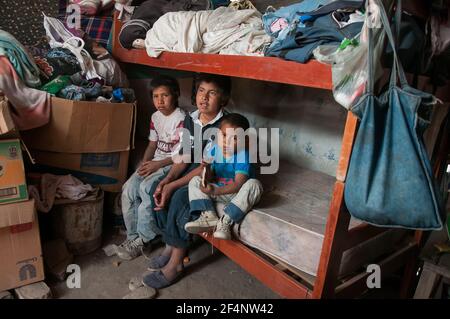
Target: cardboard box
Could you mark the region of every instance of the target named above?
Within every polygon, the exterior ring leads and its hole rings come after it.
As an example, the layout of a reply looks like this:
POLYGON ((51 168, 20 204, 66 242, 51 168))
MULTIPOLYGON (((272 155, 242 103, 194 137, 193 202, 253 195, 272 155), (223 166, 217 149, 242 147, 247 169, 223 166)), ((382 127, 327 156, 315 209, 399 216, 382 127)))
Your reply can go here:
POLYGON ((0 96, 0 138, 5 138, 3 137, 9 138, 13 136, 16 137, 18 133, 16 129, 15 130, 15 125, 12 119, 11 114, 9 108, 9 104, 7 100, 3 97, 0 96))
POLYGON ((28 200, 28 195, 26 182, 24 165, 22 155, 20 140, 16 139, 10 140, 0 140, 0 204, 28 200))
POLYGON ((0 291, 15 288, 44 280, 44 271, 42 253, 39 232, 39 227, 33 199, 25 202, 2 205, 0 207, 0 258, 1 262, 0 281, 0 291))
POLYGON ((130 150, 133 146, 135 115, 135 104, 125 103, 102 103, 86 101, 76 101, 68 100, 52 97, 52 109, 50 121, 47 125, 27 131, 22 132, 22 137, 28 148, 38 150, 65 153, 108 153, 126 151, 130 150))
POLYGON ((31 153, 36 162, 35 170, 43 173, 46 172, 58 175, 63 175, 70 174, 75 177, 88 184, 100 186, 104 191, 115 192, 120 192, 123 184, 127 179, 129 151, 116 152, 110 153, 85 153, 81 154, 61 153, 49 152, 32 150, 31 153))

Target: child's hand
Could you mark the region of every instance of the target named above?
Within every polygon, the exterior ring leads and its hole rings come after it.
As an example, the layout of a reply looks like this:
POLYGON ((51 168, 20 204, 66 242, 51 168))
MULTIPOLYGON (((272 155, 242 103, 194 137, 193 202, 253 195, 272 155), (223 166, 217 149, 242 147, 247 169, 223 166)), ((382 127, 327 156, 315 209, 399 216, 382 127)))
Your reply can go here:
POLYGON ((202 185, 206 185, 212 181, 213 179, 213 173, 211 169, 211 165, 209 163, 202 161, 201 166, 203 168, 202 175, 202 185))
POLYGON ((175 190, 171 185, 169 181, 165 179, 163 179, 158 185, 153 195, 153 197, 155 201, 156 207, 154 208, 156 212, 157 211, 164 209, 170 198, 172 194, 175 190))
POLYGON ((204 193, 208 195, 214 195, 215 191, 215 186, 212 184, 208 183, 205 188, 204 186, 203 188, 203 185, 200 186, 200 190, 204 193))
POLYGON ((151 161, 146 161, 141 164, 137 172, 140 176, 145 177, 157 171, 160 167, 157 162, 151 161))

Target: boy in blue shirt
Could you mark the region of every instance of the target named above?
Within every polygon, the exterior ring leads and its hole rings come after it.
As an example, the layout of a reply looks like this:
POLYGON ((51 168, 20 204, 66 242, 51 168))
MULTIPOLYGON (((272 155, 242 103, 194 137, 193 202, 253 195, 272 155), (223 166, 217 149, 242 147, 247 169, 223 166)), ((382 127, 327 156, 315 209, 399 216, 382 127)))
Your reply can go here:
POLYGON ((200 212, 200 218, 185 225, 185 230, 190 233, 196 234, 210 231, 215 229, 213 236, 220 239, 231 239, 231 225, 241 222, 245 215, 259 200, 263 191, 261 183, 255 178, 254 167, 250 162, 249 153, 246 146, 239 145, 235 130, 240 128, 245 132, 249 127, 249 121, 243 116, 236 113, 224 115, 220 123, 218 141, 210 148, 208 155, 210 164, 205 163, 201 164, 207 169, 204 178, 196 176, 189 182, 189 196, 191 213, 200 212), (224 215, 219 219, 216 213, 215 202, 225 203, 224 215))

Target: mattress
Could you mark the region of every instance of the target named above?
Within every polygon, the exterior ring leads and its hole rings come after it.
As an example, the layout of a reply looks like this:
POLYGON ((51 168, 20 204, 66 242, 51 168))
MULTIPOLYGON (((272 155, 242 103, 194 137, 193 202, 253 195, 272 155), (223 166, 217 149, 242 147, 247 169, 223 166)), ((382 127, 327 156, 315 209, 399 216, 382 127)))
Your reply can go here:
MULTIPOLYGON (((279 260, 292 267, 312 276, 316 276, 319 263, 333 187, 336 181, 334 177, 318 172, 305 169, 282 162, 280 170, 276 175, 264 175, 260 178, 264 186, 264 193, 260 202, 254 209, 250 211, 239 225, 235 225, 233 231, 235 236, 243 243, 279 260)), ((406 233, 404 230, 392 229, 344 252, 340 272, 341 276, 356 271, 361 265, 392 251, 397 243, 403 239, 406 233)), ((358 226, 361 222, 351 218, 350 228, 358 226)), ((217 208, 219 215, 223 215, 223 205, 218 203, 217 208)))

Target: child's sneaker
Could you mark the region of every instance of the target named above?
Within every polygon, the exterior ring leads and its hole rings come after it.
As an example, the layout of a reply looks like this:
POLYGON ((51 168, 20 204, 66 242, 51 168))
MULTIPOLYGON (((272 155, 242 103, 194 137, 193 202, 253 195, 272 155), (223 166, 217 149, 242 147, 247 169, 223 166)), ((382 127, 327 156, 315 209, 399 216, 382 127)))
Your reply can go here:
POLYGON ((231 227, 233 223, 232 219, 227 215, 225 213, 218 222, 215 230, 213 234, 213 237, 219 239, 230 240, 231 238, 231 227))
POLYGON ((131 260, 141 255, 144 248, 146 244, 143 240, 142 238, 138 237, 138 238, 123 245, 123 247, 120 247, 117 254, 119 258, 126 260, 131 260))
POLYGON ((134 241, 134 239, 128 239, 128 238, 117 247, 120 249, 125 249, 125 247, 127 247, 130 243, 134 241))
POLYGON ((200 233, 212 231, 216 226, 219 219, 215 213, 211 211, 203 211, 198 219, 194 221, 186 223, 185 228, 186 231, 193 234, 198 234, 200 233))

